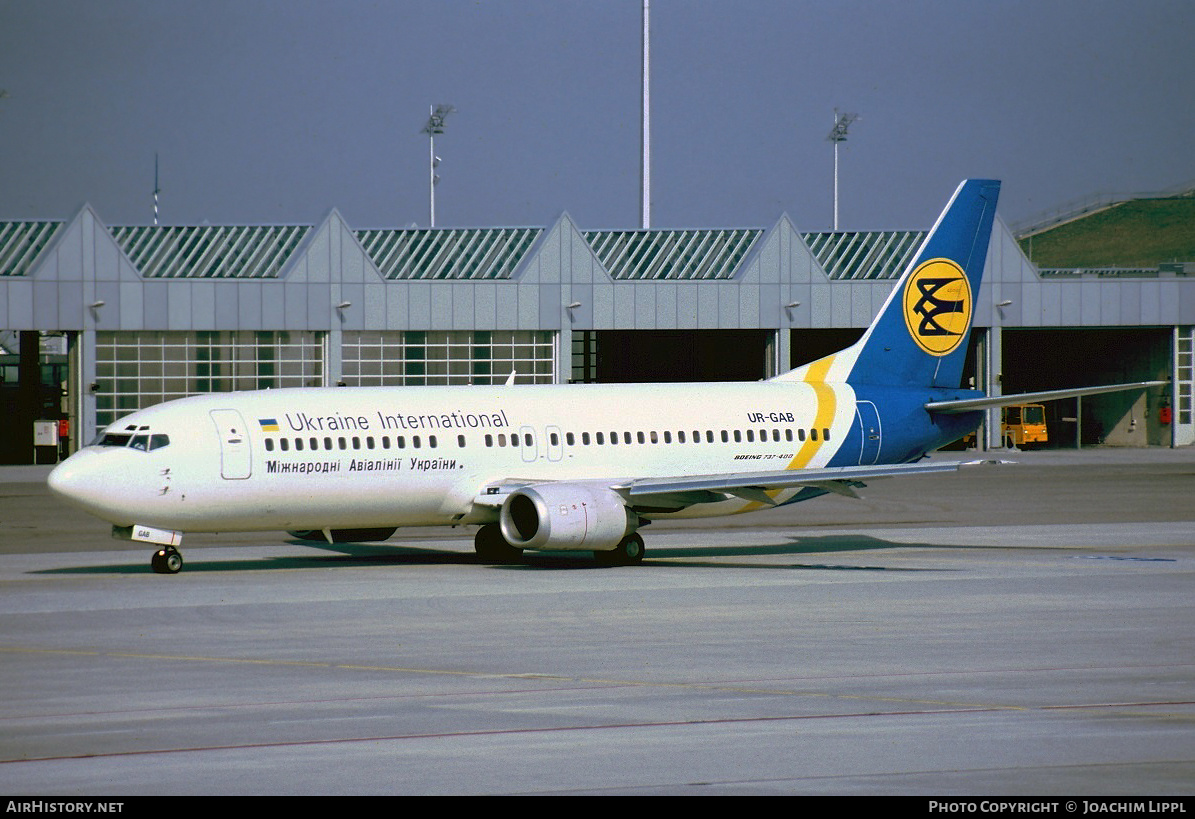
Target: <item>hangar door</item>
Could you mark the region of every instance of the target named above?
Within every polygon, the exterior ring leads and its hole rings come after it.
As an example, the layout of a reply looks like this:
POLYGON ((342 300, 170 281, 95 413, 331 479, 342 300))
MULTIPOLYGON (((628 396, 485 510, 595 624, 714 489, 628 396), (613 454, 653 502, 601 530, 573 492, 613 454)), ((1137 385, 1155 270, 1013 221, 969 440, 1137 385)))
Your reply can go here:
MULTIPOLYGON (((1019 329, 1006 328, 1003 333, 1001 388, 1005 394, 1171 378, 1171 328, 1087 328, 1019 329)), ((1144 391, 1131 391, 1046 402, 1046 422, 1050 448, 1105 444, 1127 446, 1170 445, 1170 423, 1163 423, 1162 406, 1171 406, 1168 386, 1144 391)))

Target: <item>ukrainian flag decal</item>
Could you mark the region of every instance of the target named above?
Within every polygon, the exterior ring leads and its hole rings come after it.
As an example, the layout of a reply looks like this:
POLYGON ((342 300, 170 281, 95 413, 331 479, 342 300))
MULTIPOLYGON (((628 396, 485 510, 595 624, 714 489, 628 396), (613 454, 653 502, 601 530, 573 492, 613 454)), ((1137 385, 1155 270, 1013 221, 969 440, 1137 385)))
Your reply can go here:
POLYGON ((943 257, 925 261, 910 276, 903 295, 903 313, 907 328, 913 339, 924 352, 934 356, 944 356, 956 349, 965 337, 970 324, 972 308, 972 296, 969 282, 963 269, 955 262, 943 257))
POLYGON ((259 423, 262 431, 269 432, 276 432, 280 430, 276 419, 272 418, 266 418, 264 419, 259 419, 259 423))

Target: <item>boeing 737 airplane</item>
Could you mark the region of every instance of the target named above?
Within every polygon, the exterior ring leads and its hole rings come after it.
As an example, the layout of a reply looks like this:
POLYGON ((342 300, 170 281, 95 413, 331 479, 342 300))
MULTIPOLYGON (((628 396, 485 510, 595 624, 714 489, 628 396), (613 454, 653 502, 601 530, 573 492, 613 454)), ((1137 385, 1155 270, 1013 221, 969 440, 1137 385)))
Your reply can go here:
POLYGON ((865 479, 955 470, 959 462, 918 463, 926 454, 977 429, 986 407, 1149 386, 1155 382, 998 397, 959 387, 975 301, 979 292, 1000 185, 996 181, 963 181, 865 335, 847 349, 760 383, 530 385, 378 388, 302 388, 199 395, 136 411, 104 430, 100 438, 56 467, 47 480, 53 492, 113 525, 113 535, 157 545, 151 564, 160 573, 176 573, 183 564, 178 548, 183 533, 282 530, 309 540, 384 540, 402 526, 477 525, 475 548, 482 560, 512 561, 524 550, 586 550, 606 564, 638 563, 645 553, 640 528, 658 518, 729 515, 801 501, 831 492, 852 495, 865 479))

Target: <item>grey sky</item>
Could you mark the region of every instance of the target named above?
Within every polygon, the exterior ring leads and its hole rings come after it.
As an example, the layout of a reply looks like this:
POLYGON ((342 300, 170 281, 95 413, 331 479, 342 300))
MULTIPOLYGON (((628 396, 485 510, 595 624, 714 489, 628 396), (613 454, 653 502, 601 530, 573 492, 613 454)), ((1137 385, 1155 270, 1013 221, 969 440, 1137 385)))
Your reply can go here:
MULTIPOLYGON (((101 0, 0 0, 0 192, 0 219, 65 218, 87 200, 109 225, 151 222, 154 151, 160 152, 163 223, 314 222, 335 206, 355 228, 427 224, 427 139, 420 131, 432 102, 458 107, 436 149, 443 160, 436 219, 441 226, 544 225, 567 210, 582 228, 631 228, 638 220, 640 0, 101 0)), ((654 227, 767 226, 786 211, 800 230, 828 229, 831 219, 832 148, 826 140, 835 106, 861 114, 842 152, 842 228, 927 228, 961 177, 990 175, 1006 182, 1000 212, 1010 222, 1100 191, 1151 191, 1195 182, 1195 4, 1189 0, 794 1, 768 0, 652 0, 654 227)))

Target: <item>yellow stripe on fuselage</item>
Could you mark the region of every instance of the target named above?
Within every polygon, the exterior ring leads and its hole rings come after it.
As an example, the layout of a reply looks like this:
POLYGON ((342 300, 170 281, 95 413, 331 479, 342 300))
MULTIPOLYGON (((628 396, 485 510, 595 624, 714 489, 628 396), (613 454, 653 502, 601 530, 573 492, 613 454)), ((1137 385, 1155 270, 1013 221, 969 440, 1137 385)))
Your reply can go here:
MULTIPOLYGON (((814 427, 820 431, 831 427, 836 411, 836 396, 834 390, 824 380, 836 356, 831 355, 812 364, 805 381, 815 392, 816 404, 814 427)), ((824 435, 818 432, 816 441, 811 435, 804 443, 798 452, 785 468, 790 470, 806 468, 824 444, 824 435)))
MULTIPOLYGON (((814 427, 819 430, 825 430, 831 427, 837 408, 836 393, 824 380, 836 356, 832 355, 810 364, 805 381, 814 391, 816 405, 814 427)), ((797 470, 806 468, 825 443, 824 434, 819 431, 816 440, 812 435, 806 439, 797 453, 786 466, 785 470, 797 470)), ((765 504, 757 501, 750 501, 739 511, 748 512, 769 507, 765 504)), ((775 498, 786 490, 773 490, 766 492, 770 497, 775 498)))

